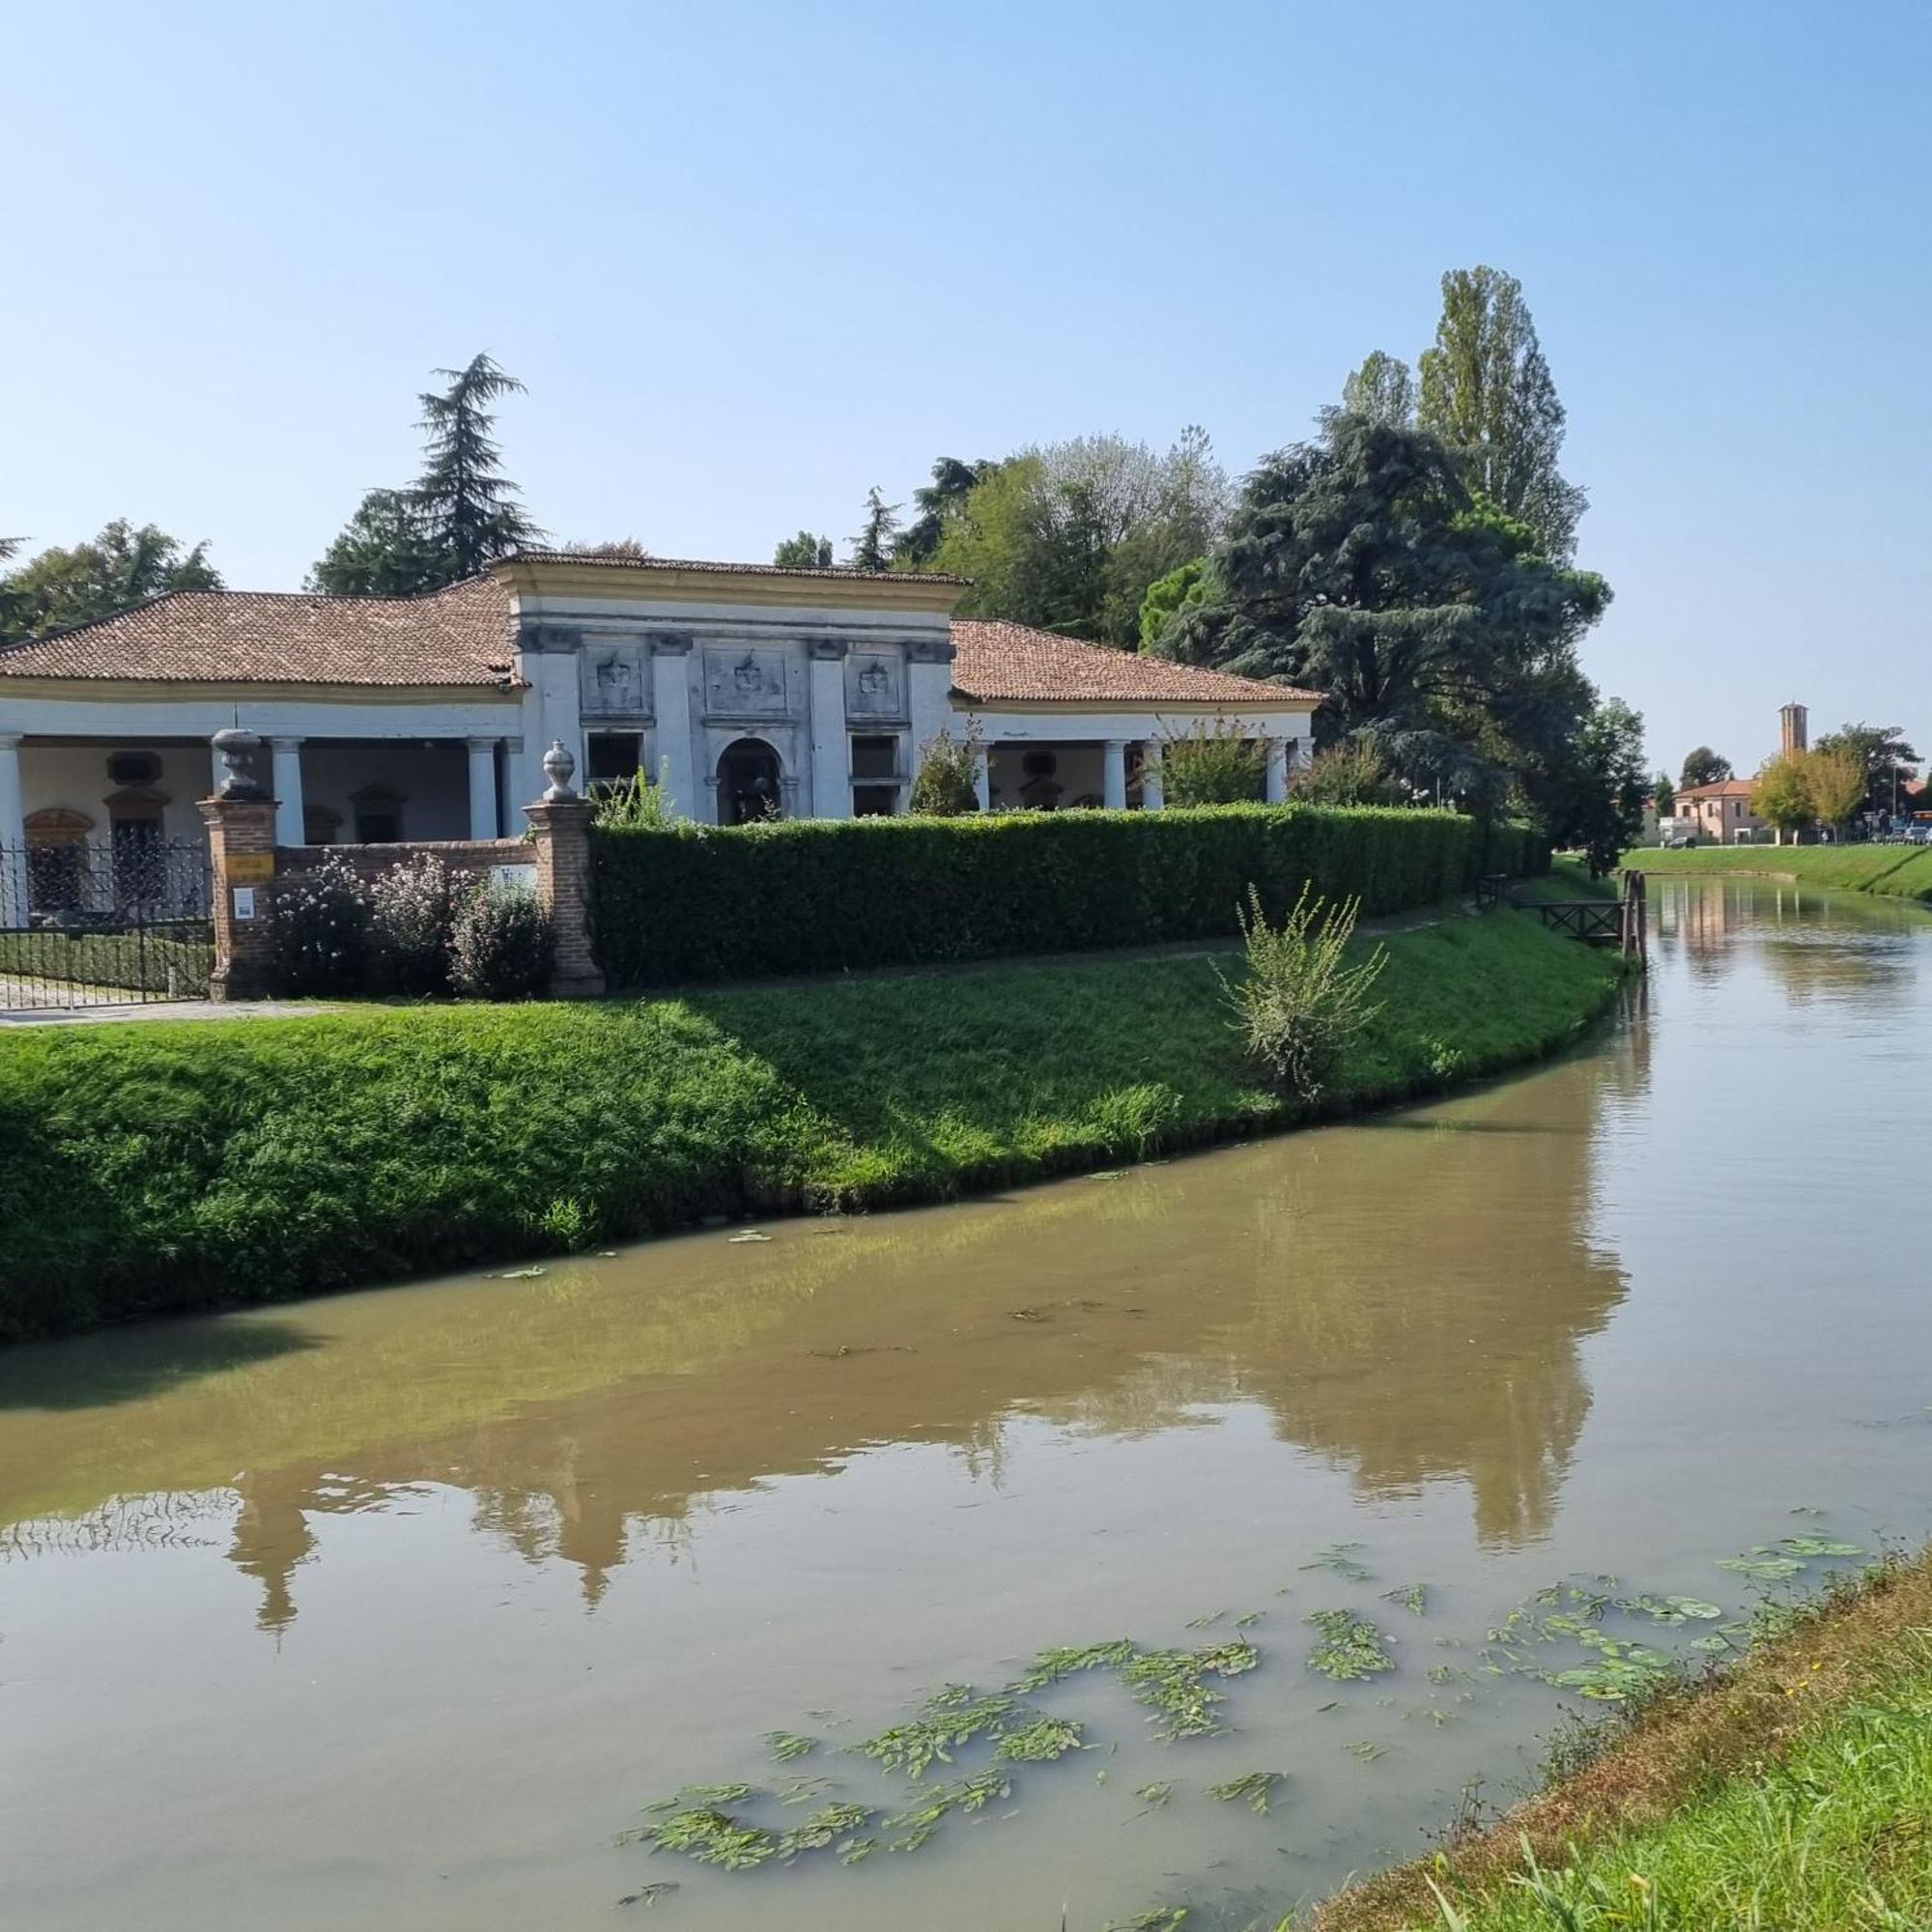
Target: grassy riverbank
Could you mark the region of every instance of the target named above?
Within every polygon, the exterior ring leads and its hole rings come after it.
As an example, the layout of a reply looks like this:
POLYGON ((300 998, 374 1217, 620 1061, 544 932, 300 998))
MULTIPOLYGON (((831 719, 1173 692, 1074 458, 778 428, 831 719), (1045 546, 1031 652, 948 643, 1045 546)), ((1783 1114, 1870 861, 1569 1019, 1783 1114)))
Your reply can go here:
MULTIPOLYGON (((51 1333, 165 1310, 289 1296, 420 1271, 520 1257, 660 1230, 713 1214, 910 1204, 1289 1125, 1307 1113, 1267 1094, 1242 1063, 1208 956, 1189 956, 1031 964, 571 1006, 358 1009, 244 1025, 183 1022, 20 1031, 0 1040, 0 1340, 51 1333)), ((1327 1109, 1338 1113, 1441 1088, 1542 1055, 1571 1039, 1612 997, 1614 968, 1591 951, 1505 913, 1393 936, 1378 1019, 1355 1044, 1327 1109)))
POLYGON ((1882 1568, 1801 1616, 1786 1635, 1756 1647, 1732 1674, 1654 1703, 1594 1762, 1512 1813, 1491 1831, 1344 1893, 1315 1916, 1315 1931, 1593 1932, 1703 1932, 1703 1927, 1907 1928, 1932 1924, 1932 1554, 1882 1568))
POLYGON ((1932 901, 1932 850, 1913 846, 1872 844, 1855 845, 1699 847, 1687 849, 1647 848, 1627 853, 1622 863, 1658 876, 1711 876, 1739 875, 1796 880, 1820 887, 1932 901))

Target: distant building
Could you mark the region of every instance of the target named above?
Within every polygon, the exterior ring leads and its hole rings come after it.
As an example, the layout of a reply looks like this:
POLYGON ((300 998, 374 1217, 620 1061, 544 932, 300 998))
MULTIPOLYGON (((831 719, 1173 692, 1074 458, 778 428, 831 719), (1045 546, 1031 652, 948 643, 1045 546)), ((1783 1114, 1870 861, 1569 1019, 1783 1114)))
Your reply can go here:
POLYGON ((1788 755, 1808 751, 1808 714, 1805 706, 1793 700, 1780 708, 1780 754, 1788 755))
MULTIPOLYGON (((1726 844, 1757 842, 1767 828, 1752 809, 1755 781, 1732 779, 1679 790, 1675 795, 1674 811, 1675 818, 1693 822, 1700 843, 1726 844)), ((1801 731, 1803 727, 1803 708, 1799 708, 1801 731)))

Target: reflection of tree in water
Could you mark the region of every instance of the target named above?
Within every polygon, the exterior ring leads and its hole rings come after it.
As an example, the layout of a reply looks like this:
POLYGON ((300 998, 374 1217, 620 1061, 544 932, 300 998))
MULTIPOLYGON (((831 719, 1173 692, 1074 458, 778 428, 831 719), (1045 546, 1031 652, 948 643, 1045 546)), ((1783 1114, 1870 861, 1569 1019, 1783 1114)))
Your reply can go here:
POLYGON ((1616 1265, 1587 1243, 1588 1165, 1595 1096, 1642 1079, 1624 1055, 1577 1065, 1447 1108, 1141 1171, 1111 1186, 1077 1183, 948 1213, 854 1224, 833 1238, 795 1227, 768 1247, 657 1246, 608 1267, 559 1265, 541 1293, 489 1282, 449 1294, 412 1290, 356 1304, 343 1338, 113 1411, 62 1418, 48 1461, 82 1443, 104 1478, 140 1469, 155 1491, 207 1485, 198 1500, 236 1509, 230 1559, 262 1587, 261 1628, 281 1632, 295 1615, 295 1571, 318 1552, 319 1516, 388 1509, 419 1485, 458 1485, 472 1496, 474 1528, 534 1564, 567 1562, 593 1605, 614 1571, 650 1545, 689 1557, 696 1521, 716 1498, 886 1445, 933 1444, 996 1484, 1014 1414, 1124 1434, 1176 1428, 1196 1402, 1263 1401, 1285 1437, 1345 1463, 1371 1493, 1393 1494, 1441 1477, 1470 1480, 1482 1536, 1505 1543, 1542 1534, 1588 1406, 1575 1343, 1603 1322, 1623 1291, 1616 1265))
POLYGON ((1222 1264, 1239 1258, 1238 1294, 1215 1296, 1223 1320, 1190 1351, 1152 1357, 1120 1382, 1088 1389, 1057 1412, 1071 1427, 1138 1434, 1174 1426, 1191 1406, 1249 1398, 1266 1404, 1284 1436, 1350 1467, 1363 1490, 1381 1497, 1412 1493, 1428 1481, 1465 1477, 1474 1492, 1478 1534, 1488 1543, 1520 1544, 1548 1534, 1558 1490, 1591 1404, 1575 1345, 1602 1326, 1627 1292, 1620 1266, 1590 1240, 1592 1134, 1601 1101, 1634 1105, 1648 1080, 1648 1044, 1639 1027, 1602 1054, 1428 1116, 1401 1115, 1286 1147, 1266 1187, 1245 1202, 1244 1238, 1220 1250, 1222 1264))

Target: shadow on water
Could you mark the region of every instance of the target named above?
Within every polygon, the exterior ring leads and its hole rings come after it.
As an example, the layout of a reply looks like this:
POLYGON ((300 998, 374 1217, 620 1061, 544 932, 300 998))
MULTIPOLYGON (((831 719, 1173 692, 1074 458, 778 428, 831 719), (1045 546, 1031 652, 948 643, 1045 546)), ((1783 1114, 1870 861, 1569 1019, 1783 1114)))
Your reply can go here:
POLYGON ((142 1401, 173 1392, 199 1378, 250 1368, 319 1347, 320 1337, 292 1321, 251 1317, 172 1319, 60 1343, 19 1345, 0 1352, 0 1411, 80 1411, 142 1401))

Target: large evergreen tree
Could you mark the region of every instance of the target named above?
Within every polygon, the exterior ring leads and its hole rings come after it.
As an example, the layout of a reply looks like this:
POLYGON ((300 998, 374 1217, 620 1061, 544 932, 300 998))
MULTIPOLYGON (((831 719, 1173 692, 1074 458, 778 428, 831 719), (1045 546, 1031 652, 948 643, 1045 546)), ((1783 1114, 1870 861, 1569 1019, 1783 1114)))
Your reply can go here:
POLYGON ((1731 762, 1707 746, 1698 746, 1687 753, 1680 770, 1680 787, 1687 790, 1728 780, 1734 775, 1731 762))
MULTIPOLYGON (((96 538, 70 548, 50 547, 0 577, 0 644, 88 622, 175 589, 222 589, 222 580, 207 559, 208 543, 187 546, 152 524, 137 527, 124 518, 108 524, 96 538)), ((15 538, 0 551, 0 558, 12 555, 21 545, 15 538)))
POLYGON ((1420 356, 1417 420, 1459 455, 1470 486, 1532 530, 1545 554, 1562 563, 1571 559, 1587 493, 1563 479, 1557 468, 1567 421, 1518 280, 1487 266, 1443 274, 1442 308, 1434 346, 1420 356))
POLYGON ((398 595, 421 593, 476 575, 496 559, 539 541, 544 534, 522 508, 514 484, 502 475, 492 404, 525 387, 480 353, 463 370, 440 369, 434 373, 450 380, 446 390, 421 394, 424 470, 409 490, 372 490, 308 576, 309 587, 332 594, 398 595))
POLYGON ((997 466, 987 461, 970 462, 952 457, 940 457, 932 466, 930 482, 914 490, 913 500, 917 516, 893 541, 894 563, 902 568, 929 568, 940 546, 948 515, 965 502, 975 486, 997 466))
POLYGON ((886 504, 881 489, 875 485, 867 493, 865 521, 859 533, 852 541, 851 567, 882 573, 892 565, 895 531, 898 528, 897 504, 886 504))
POLYGON ((1458 457, 1431 435, 1338 411, 1320 439, 1272 455, 1248 478, 1222 541, 1210 554, 1206 597, 1182 609, 1157 646, 1165 654, 1265 679, 1310 686, 1328 694, 1321 723, 1326 735, 1367 732, 1375 748, 1408 783, 1481 804, 1514 783, 1526 793, 1547 787, 1595 698, 1577 663, 1577 642, 1609 599, 1602 578, 1551 564, 1526 527, 1467 488, 1458 457))

